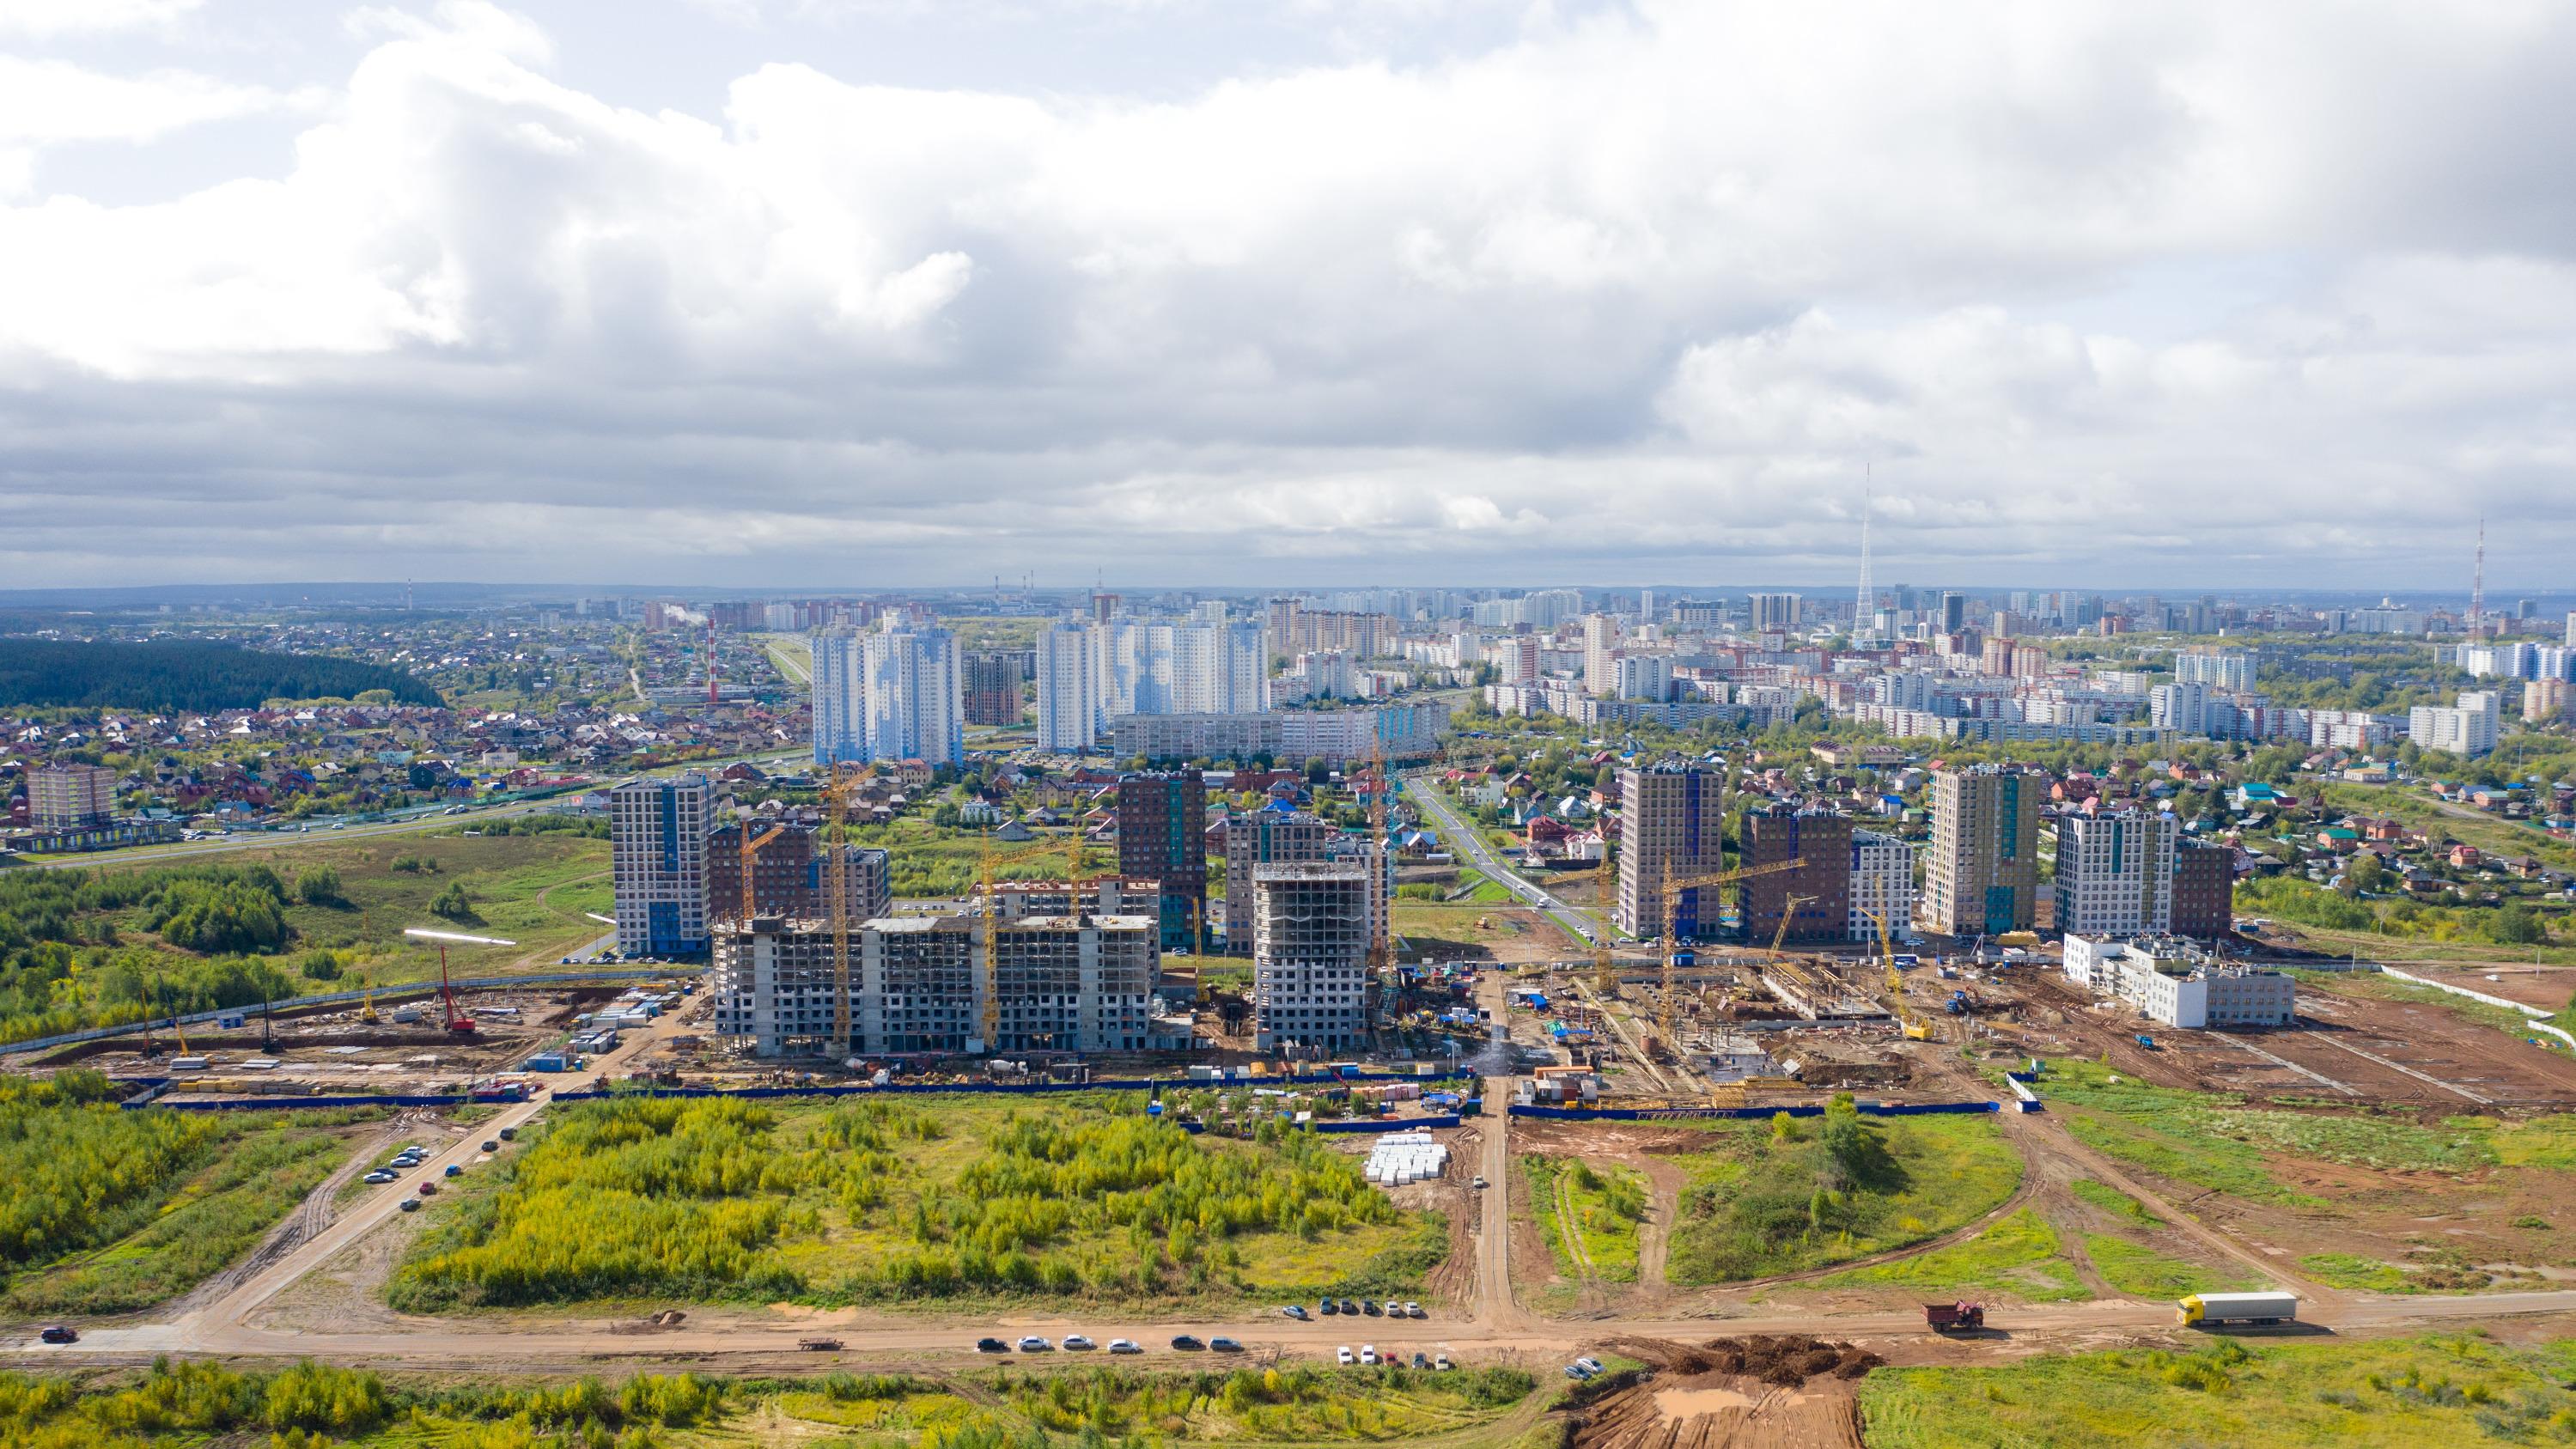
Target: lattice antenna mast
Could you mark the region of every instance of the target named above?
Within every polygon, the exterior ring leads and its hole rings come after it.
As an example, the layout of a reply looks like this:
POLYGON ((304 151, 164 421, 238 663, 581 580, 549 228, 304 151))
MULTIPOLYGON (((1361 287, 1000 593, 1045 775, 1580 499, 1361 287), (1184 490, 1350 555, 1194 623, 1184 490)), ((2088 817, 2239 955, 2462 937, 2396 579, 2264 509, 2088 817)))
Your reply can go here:
POLYGON ((2485 613, 2483 585, 2484 539, 2484 521, 2482 513, 2479 519, 2473 573, 2473 586, 2468 618, 2468 633, 2472 639, 2482 638, 2485 632, 2485 613))
POLYGON ((1870 465, 1865 461, 1865 485, 1859 572, 1853 633, 1857 634, 1869 627, 1874 605, 1872 578, 1870 529, 1874 490, 1870 473, 1870 465))

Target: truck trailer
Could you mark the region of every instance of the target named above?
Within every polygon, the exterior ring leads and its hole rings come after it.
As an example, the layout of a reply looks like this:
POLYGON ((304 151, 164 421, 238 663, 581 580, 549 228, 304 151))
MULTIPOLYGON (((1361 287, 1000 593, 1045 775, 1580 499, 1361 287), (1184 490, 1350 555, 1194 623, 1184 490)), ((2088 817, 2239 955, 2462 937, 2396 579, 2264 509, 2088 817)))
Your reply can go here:
POLYGON ((2178 1321, 2185 1326, 2213 1326, 2225 1324, 2268 1325, 2295 1321, 2297 1300, 2293 1294, 2278 1292, 2241 1292, 2237 1293, 2207 1293, 2185 1296, 2178 1301, 2178 1321))

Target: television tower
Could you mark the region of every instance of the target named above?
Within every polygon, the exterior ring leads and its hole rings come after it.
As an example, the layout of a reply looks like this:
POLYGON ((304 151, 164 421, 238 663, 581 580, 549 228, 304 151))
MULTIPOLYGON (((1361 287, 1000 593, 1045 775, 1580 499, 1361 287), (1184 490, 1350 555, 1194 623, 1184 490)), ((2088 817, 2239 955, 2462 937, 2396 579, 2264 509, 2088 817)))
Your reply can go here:
POLYGON ((2482 513, 2479 517, 2473 574, 2473 586, 2467 621, 2467 632, 2473 641, 2483 637, 2485 630, 2485 612, 2483 590, 2484 522, 2482 513))
POLYGON ((1853 633, 1857 634, 1870 627, 1874 602, 1871 572, 1870 526, 1874 491, 1870 479, 1870 465, 1865 461, 1865 485, 1860 560, 1853 633))

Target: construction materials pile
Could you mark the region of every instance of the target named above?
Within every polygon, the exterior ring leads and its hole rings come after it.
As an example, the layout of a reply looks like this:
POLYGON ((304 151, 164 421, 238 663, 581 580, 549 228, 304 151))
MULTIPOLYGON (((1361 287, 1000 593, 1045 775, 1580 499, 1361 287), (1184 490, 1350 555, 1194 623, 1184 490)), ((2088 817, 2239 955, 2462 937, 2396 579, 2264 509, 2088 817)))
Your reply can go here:
POLYGON ((1820 1377, 1857 1380, 1886 1361, 1878 1355, 1845 1342, 1830 1342, 1805 1335, 1759 1335, 1709 1340, 1703 1349, 1684 1356, 1701 1367, 1686 1369, 1680 1361, 1673 1364, 1676 1372, 1713 1372, 1751 1377, 1773 1386, 1794 1388, 1820 1377))
POLYGON ((1398 1186, 1444 1176, 1450 1149, 1434 1140, 1428 1131, 1387 1133, 1379 1137, 1366 1164, 1364 1175, 1368 1181, 1388 1186, 1398 1186))

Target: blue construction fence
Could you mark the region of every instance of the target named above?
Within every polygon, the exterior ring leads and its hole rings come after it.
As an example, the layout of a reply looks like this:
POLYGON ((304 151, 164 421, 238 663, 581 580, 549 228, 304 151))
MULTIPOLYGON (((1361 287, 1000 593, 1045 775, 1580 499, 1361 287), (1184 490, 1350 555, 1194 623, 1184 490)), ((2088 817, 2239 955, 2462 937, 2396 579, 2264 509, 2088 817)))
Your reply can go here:
MULTIPOLYGON (((1691 1119, 1764 1120, 1783 1113, 1793 1118, 1821 1117, 1826 1109, 1820 1103, 1773 1107, 1580 1108, 1514 1104, 1508 1108, 1510 1116, 1559 1121, 1605 1120, 1624 1121, 1691 1119)), ((1999 1113, 2002 1107, 1996 1101, 1905 1104, 1856 1102, 1861 1115, 1886 1117, 1999 1113)))
POLYGON ((1473 1078, 1417 1077, 1399 1073, 1363 1074, 1353 1076, 1271 1077, 1221 1081, 1164 1078, 1095 1080, 1087 1083, 1041 1082, 998 1084, 960 1083, 809 1085, 740 1088, 676 1087, 616 1088, 554 1093, 553 1100, 563 1102, 597 1100, 620 1096, 780 1098, 808 1096, 833 1097, 918 1094, 1033 1094, 1111 1091, 1226 1089, 1247 1087, 1310 1088, 1369 1081, 1409 1081, 1431 1086, 1473 1078))
MULTIPOLYGON (((1129 1079, 1080 1084, 1046 1082, 1002 1085, 946 1084, 754 1087, 733 1089, 678 1087, 599 1089, 553 1093, 550 1101, 581 1102, 627 1097, 707 1098, 771 1098, 927 1094, 1030 1094, 1229 1085, 1168 1079, 1129 1079)), ((128 1111, 158 1106, 187 1111, 288 1110, 364 1107, 438 1107, 474 1104, 507 1105, 528 1099, 506 1093, 488 1091, 463 1094, 295 1096, 263 1096, 215 1101, 169 1101, 138 1097, 122 1104, 128 1111)), ((1454 1113, 1444 1117, 1318 1122, 1311 1124, 1324 1132, 1383 1131, 1411 1127, 1457 1126, 1460 1118, 1454 1113)), ((1297 1078, 1298 1085, 1322 1085, 1351 1080, 1438 1080, 1379 1073, 1375 1078, 1297 1078)), ((178 1078, 118 1079, 149 1094, 176 1083, 178 1078)))

